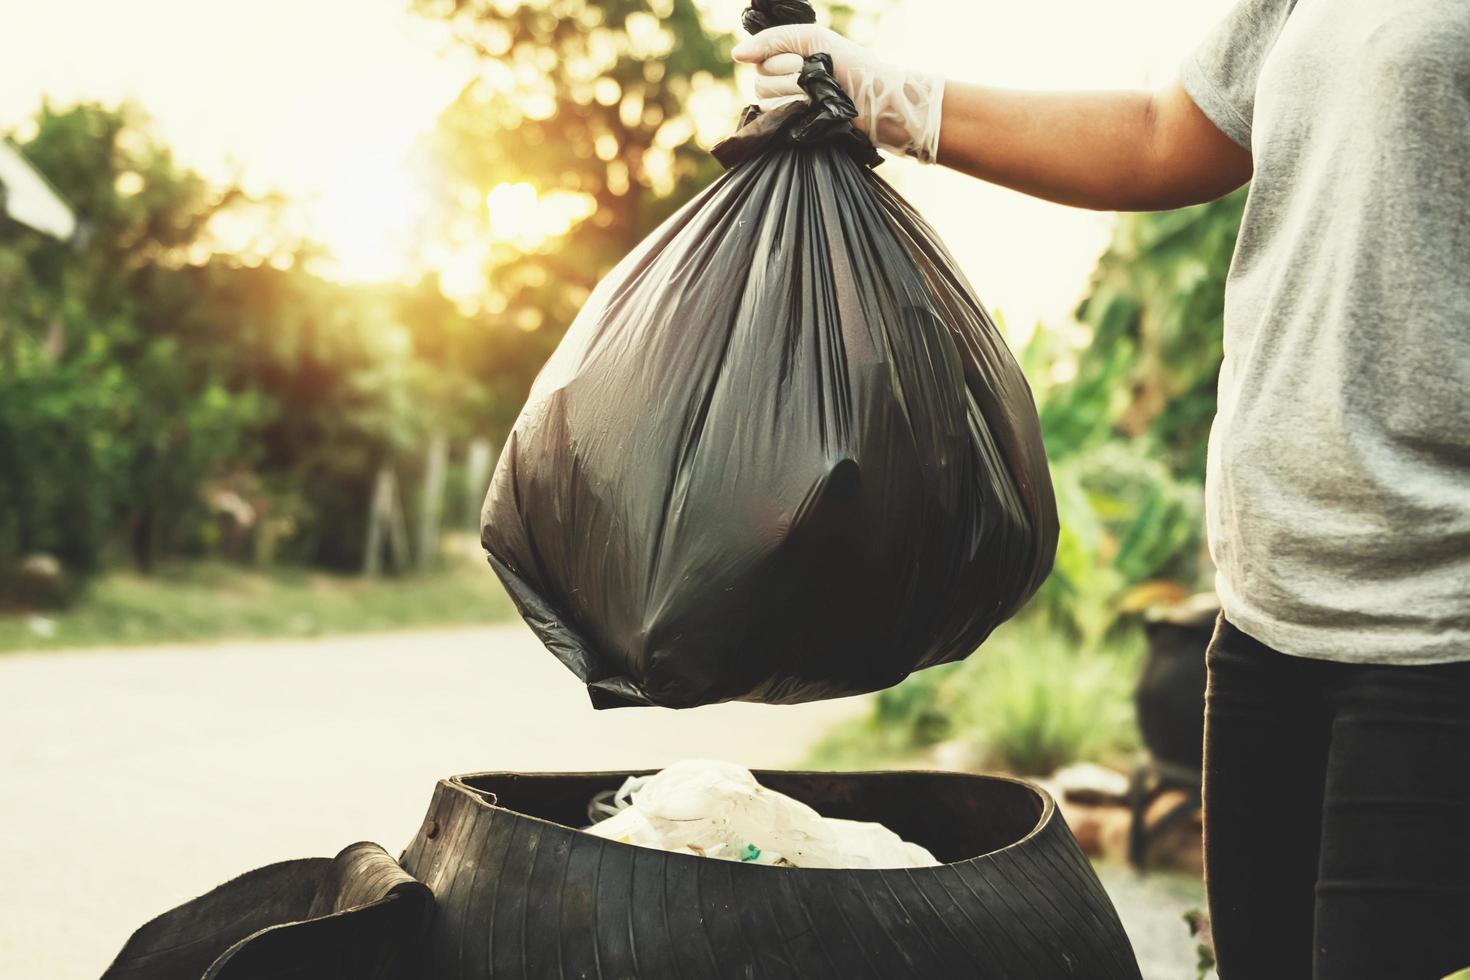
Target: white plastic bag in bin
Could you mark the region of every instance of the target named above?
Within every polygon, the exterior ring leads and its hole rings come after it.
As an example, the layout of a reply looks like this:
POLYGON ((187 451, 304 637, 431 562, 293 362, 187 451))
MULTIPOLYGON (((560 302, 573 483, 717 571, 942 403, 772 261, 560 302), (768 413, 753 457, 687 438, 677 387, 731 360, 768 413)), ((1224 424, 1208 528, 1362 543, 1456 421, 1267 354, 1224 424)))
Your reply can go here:
POLYGON ((609 814, 588 828, 587 832, 604 838, 657 849, 742 862, 810 868, 895 868, 933 866, 939 863, 925 848, 905 840, 878 823, 826 818, 807 805, 760 785, 750 771, 728 762, 689 759, 651 776, 629 778, 608 803, 594 802, 593 812, 609 814))

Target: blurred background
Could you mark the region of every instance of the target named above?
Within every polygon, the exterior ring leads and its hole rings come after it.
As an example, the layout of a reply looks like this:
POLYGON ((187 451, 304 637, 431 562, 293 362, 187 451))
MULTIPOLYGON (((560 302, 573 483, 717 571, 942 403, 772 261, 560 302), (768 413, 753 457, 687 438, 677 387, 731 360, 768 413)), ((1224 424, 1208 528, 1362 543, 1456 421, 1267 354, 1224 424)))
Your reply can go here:
MULTIPOLYGON (((1054 206, 898 159, 880 169, 930 219, 1003 327, 1038 397, 1063 522, 1056 570, 1038 598, 969 662, 926 672, 872 698, 781 710, 722 705, 677 718, 654 710, 593 716, 582 691, 522 629, 477 547, 478 508, 499 448, 539 367, 603 272, 720 172, 707 149, 731 130, 742 103, 730 60, 740 0, 283 0, 0 3, 0 764, 0 844, 21 863, 0 887, 0 975, 93 976, 141 920, 253 865, 375 837, 392 849, 416 827, 433 778, 464 770, 657 765, 697 753, 758 765, 975 767, 1083 782, 1082 800, 1127 800, 1126 775, 1159 752, 1142 738, 1134 692, 1148 664, 1150 623, 1189 623, 1212 579, 1202 540, 1202 465, 1220 355, 1222 291, 1243 197, 1181 212, 1115 217, 1054 206), (57 833, 88 854, 57 856, 57 833)), ((1055 89, 1163 84, 1230 2, 864 0, 824 6, 826 21, 892 58, 979 83, 1055 89)), ((1197 872, 1107 876, 1153 977, 1194 975, 1194 946, 1178 913, 1199 900, 1197 872)), ((1093 850, 1120 858, 1121 825, 1102 815, 1093 850)), ((1148 770, 1148 793, 1171 784, 1167 765, 1148 770)))

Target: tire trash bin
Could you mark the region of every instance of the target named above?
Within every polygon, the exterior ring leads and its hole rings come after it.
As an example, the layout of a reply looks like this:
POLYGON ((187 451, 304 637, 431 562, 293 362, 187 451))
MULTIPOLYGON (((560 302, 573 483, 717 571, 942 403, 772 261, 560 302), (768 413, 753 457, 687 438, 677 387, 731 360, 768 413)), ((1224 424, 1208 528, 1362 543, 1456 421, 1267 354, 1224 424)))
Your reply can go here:
POLYGON ((644 980, 761 976, 775 980, 893 978, 1016 980, 1139 980, 1138 968, 1113 906, 1048 794, 1030 783, 1008 777, 926 772, 839 773, 757 771, 758 782, 831 818, 873 821, 933 854, 934 866, 856 869, 779 867, 655 850, 585 833, 589 802, 649 773, 480 773, 439 781, 420 830, 397 863, 376 844, 354 844, 333 859, 290 861, 253 871, 148 923, 129 940, 103 980, 259 980, 298 977, 320 980, 482 980, 506 977, 640 978, 644 980))

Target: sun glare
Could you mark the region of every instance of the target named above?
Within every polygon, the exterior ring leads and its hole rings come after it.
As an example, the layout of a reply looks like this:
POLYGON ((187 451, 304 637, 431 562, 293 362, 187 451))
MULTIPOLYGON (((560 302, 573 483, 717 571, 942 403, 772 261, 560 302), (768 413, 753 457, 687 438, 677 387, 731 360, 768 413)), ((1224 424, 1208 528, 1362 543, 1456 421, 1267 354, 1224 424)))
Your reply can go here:
POLYGON ((553 192, 543 195, 529 182, 499 183, 486 194, 490 233, 495 240, 533 249, 552 238, 566 233, 579 221, 589 216, 595 209, 595 202, 591 196, 579 193, 553 192))
POLYGON ((554 238, 565 234, 595 211, 595 201, 590 195, 557 191, 542 194, 530 182, 507 182, 496 185, 483 195, 484 227, 479 231, 468 223, 451 228, 447 237, 427 243, 421 257, 423 267, 437 272, 444 294, 466 310, 482 307, 494 308, 496 299, 489 289, 490 264, 498 245, 528 251, 543 247, 554 238))
POLYGON ((444 234, 430 235, 434 201, 426 184, 405 164, 394 164, 382 157, 366 157, 309 208, 309 220, 318 241, 329 251, 320 271, 343 282, 376 282, 407 278, 427 270, 438 274, 444 293, 463 306, 475 306, 487 290, 487 269, 497 244, 531 251, 562 235, 595 211, 595 202, 590 195, 558 191, 542 194, 529 182, 498 183, 483 196, 484 224, 477 230, 473 221, 461 222, 444 234))
POLYGON ((343 175, 340 182, 325 192, 310 212, 316 236, 331 254, 324 269, 335 279, 360 282, 385 281, 403 277, 418 264, 422 238, 430 214, 431 198, 426 188, 404 164, 368 158, 343 175))

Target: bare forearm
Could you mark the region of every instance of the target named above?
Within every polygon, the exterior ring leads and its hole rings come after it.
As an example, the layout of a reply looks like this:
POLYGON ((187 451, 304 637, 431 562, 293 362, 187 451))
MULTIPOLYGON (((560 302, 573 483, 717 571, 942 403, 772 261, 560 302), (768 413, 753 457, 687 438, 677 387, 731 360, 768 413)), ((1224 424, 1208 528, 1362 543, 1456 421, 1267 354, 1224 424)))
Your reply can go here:
POLYGON ((1178 87, 1163 93, 1127 92, 1072 93, 1015 91, 949 82, 945 88, 939 144, 939 163, 979 178, 1060 203, 1099 210, 1156 210, 1211 200, 1240 185, 1250 174, 1250 156, 1212 128, 1178 87))
POLYGON ((923 71, 887 64, 833 31, 810 24, 774 26, 739 44, 733 53, 737 60, 758 65, 755 93, 762 109, 804 94, 798 79, 804 57, 820 52, 831 56, 837 80, 854 102, 854 124, 874 138, 880 148, 936 163, 1027 193, 1074 206, 1110 210, 1154 210, 1202 202, 1221 196, 1248 180, 1253 167, 1249 151, 1236 145, 1205 116, 1178 82, 1156 93, 1056 93, 1018 92, 948 81, 923 71))

